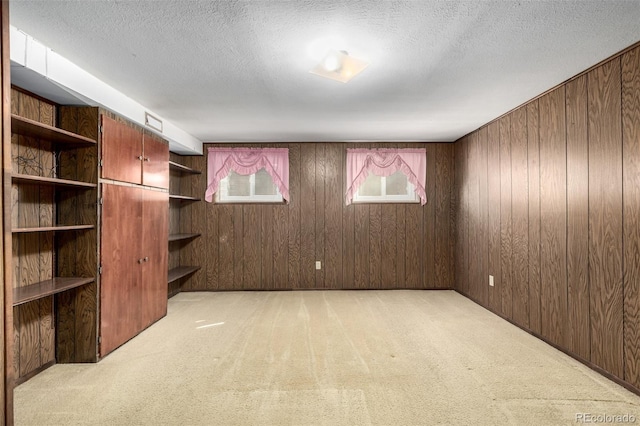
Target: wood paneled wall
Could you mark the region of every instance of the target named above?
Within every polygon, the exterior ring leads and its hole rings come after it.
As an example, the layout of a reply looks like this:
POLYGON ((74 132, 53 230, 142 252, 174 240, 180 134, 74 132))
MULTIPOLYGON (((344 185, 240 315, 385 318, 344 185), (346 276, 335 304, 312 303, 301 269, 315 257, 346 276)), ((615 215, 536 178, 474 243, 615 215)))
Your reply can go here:
MULTIPOLYGON (((201 265, 202 269, 183 283, 182 290, 314 289, 374 288, 389 289, 397 288, 444 289, 453 288, 453 213, 451 192, 453 175, 453 144, 356 144, 334 143, 259 144, 263 147, 285 147, 289 149, 291 203, 286 205, 229 205, 198 202, 182 207, 180 212, 181 232, 198 232, 203 236, 187 243, 181 249, 181 264, 201 265), (427 149, 427 204, 363 204, 344 206, 346 148, 419 147, 427 149), (315 270, 315 260, 322 261, 322 270, 315 270)), ((190 178, 192 185, 189 192, 182 187, 179 193, 204 196, 206 184, 206 156, 182 157, 177 160, 204 173, 190 178)))
POLYGON ((455 145, 456 238, 456 289, 474 300, 585 362, 606 372, 636 389, 640 389, 640 179, 640 51, 639 47, 628 51, 579 76, 459 140, 455 145), (489 286, 489 274, 494 276, 494 287, 489 286))
POLYGON ((0 265, 0 305, 2 312, 0 319, 0 369, 2 370, 0 386, 0 398, 2 402, 0 406, 0 424, 12 425, 14 420, 13 411, 13 393, 14 379, 12 346, 13 342, 12 275, 12 252, 11 217, 7 213, 11 204, 10 176, 12 163, 11 156, 11 130, 9 125, 11 112, 10 62, 9 17, 9 1, 3 1, 0 5, 0 110, 1 122, 0 126, 2 145, 2 185, 0 192, 3 209, 3 219, 0 228, 2 232, 2 261, 0 265))
MULTIPOLYGON (((55 329, 53 309, 53 297, 48 297, 13 307, 14 337, 14 369, 16 378, 24 377, 46 365, 55 362, 55 329)), ((13 236, 13 287, 30 285, 53 277, 54 242, 52 233, 18 233, 13 236)), ((12 184, 11 227, 46 226, 54 225, 54 191, 52 187, 43 187, 12 184)), ((49 142, 13 134, 11 147, 12 170, 17 173, 51 177, 55 177, 55 159, 49 142)), ((13 89, 11 96, 12 113, 50 125, 55 125, 55 108, 53 104, 13 89)))

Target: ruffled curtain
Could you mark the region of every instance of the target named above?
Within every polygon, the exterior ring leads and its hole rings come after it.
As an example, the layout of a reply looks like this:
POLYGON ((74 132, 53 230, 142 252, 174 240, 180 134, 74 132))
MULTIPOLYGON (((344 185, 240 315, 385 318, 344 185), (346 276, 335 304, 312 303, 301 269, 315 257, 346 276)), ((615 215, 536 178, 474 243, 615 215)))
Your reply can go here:
POLYGON ((365 180, 370 172, 380 176, 389 176, 399 170, 403 172, 414 186, 423 206, 427 202, 425 189, 426 181, 426 149, 347 149, 347 181, 346 202, 347 206, 352 202, 354 195, 365 180))
POLYGON ((251 175, 264 168, 271 177, 286 202, 289 202, 289 165, 287 148, 208 148, 207 183, 207 188, 205 194, 205 201, 213 202, 213 195, 219 188, 220 180, 226 177, 232 170, 241 175, 251 175))

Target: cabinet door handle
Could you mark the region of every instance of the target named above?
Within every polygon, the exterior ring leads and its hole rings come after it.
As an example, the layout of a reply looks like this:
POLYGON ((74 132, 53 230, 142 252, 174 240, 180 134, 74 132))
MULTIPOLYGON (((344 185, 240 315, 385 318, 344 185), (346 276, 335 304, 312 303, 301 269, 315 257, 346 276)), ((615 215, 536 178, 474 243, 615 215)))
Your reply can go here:
POLYGON ((139 161, 140 160, 143 160, 143 156, 141 155, 137 157, 139 161))
POLYGON ((150 157, 146 157, 145 156, 144 161, 150 162, 150 157))
POLYGON ((145 263, 146 262, 149 260, 149 257, 146 257, 143 259, 145 263))
POLYGON ((141 264, 144 262, 144 259, 140 258, 139 260, 138 258, 138 263, 141 264))

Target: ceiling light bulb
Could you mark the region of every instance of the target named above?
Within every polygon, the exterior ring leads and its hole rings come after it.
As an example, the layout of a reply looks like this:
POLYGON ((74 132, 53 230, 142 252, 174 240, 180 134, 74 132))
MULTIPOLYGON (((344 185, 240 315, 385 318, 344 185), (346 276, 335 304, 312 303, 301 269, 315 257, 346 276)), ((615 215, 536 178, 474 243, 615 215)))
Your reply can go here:
POLYGON ((340 61, 337 55, 333 54, 330 54, 324 59, 323 66, 327 71, 335 71, 339 69, 340 67, 340 61))

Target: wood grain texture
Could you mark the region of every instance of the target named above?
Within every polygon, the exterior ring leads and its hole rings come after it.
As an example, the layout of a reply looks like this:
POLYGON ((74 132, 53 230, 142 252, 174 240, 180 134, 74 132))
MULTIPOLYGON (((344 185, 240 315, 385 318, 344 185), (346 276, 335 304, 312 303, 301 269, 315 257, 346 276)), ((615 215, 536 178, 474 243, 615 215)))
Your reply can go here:
POLYGON ((622 120, 623 142, 623 186, 624 272, 624 381, 640 388, 640 47, 625 54, 621 57, 622 79, 622 120))
POLYGON ((301 288, 314 288, 316 284, 315 278, 316 244, 316 204, 317 206, 315 181, 316 173, 316 146, 313 144, 301 144, 300 159, 300 169, 301 175, 300 184, 301 207, 300 238, 300 284, 301 288))
POLYGON ((523 327, 528 328, 529 324, 529 299, 528 276, 528 184, 527 167, 528 163, 527 130, 527 112, 525 108, 520 108, 511 114, 511 172, 512 194, 511 200, 512 228, 512 296, 513 306, 512 317, 516 323, 523 327))
POLYGON ((372 288, 381 288, 381 253, 382 247, 381 234, 382 230, 381 217, 381 204, 373 204, 369 206, 369 215, 368 219, 369 223, 369 235, 368 239, 369 243, 369 274, 368 285, 372 288))
POLYGON ((479 276, 480 289, 479 296, 479 301, 486 306, 489 300, 489 289, 488 281, 489 269, 488 264, 489 260, 488 237, 489 234, 488 229, 489 224, 488 219, 488 131, 487 127, 483 127, 478 132, 478 167, 479 189, 478 194, 479 200, 478 221, 478 239, 477 254, 480 263, 479 276))
POLYGON ((528 275, 529 291, 529 328, 537 334, 541 334, 541 296, 540 243, 540 231, 541 227, 540 208, 540 174, 539 125, 539 116, 538 101, 536 100, 526 105, 527 115, 528 164, 528 202, 529 233, 528 237, 529 243, 528 257, 529 261, 528 275))
POLYGON ((292 289, 301 288, 301 215, 302 200, 307 198, 302 191, 301 183, 302 179, 301 172, 301 144, 289 144, 290 177, 290 190, 291 200, 289 204, 288 217, 289 221, 288 226, 288 233, 289 237, 288 246, 288 288, 292 289))
POLYGON ((566 269, 566 164, 565 98, 564 86, 539 99, 540 129, 540 195, 541 215, 544 219, 541 224, 541 332, 544 337, 561 346, 566 344, 567 328, 567 292, 566 269))
POLYGON ((436 156, 437 145, 433 144, 425 144, 427 161, 426 184, 425 190, 427 199, 427 203, 422 209, 423 214, 422 223, 423 232, 422 257, 422 283, 421 287, 429 289, 438 288, 436 280, 436 205, 438 201, 436 197, 436 174, 438 159, 436 156))
POLYGON ((324 278, 323 287, 338 288, 343 288, 344 282, 342 273, 343 267, 343 239, 342 235, 343 225, 343 217, 342 206, 344 205, 343 194, 345 192, 343 184, 344 166, 342 160, 342 152, 341 145, 335 144, 326 144, 324 165, 325 171, 325 201, 324 236, 324 278))
POLYGON ((589 288, 588 260, 589 256, 589 220, 588 216, 589 200, 588 180, 589 176, 589 161, 587 123, 587 76, 582 76, 566 84, 567 150, 567 272, 568 294, 568 345, 570 350, 586 360, 590 360, 589 288))
POLYGON ((247 289, 252 289, 261 288, 264 281, 260 279, 261 275, 261 252, 260 248, 262 247, 261 228, 258 206, 254 205, 245 205, 243 209, 243 259, 241 263, 244 265, 243 272, 243 286, 247 289))
POLYGON ((511 139, 511 115, 507 115, 499 120, 500 156, 500 182, 501 186, 500 195, 500 214, 501 218, 500 223, 501 259, 501 293, 502 297, 501 312, 508 317, 512 317, 513 299, 512 252, 512 192, 511 139))
POLYGON ((327 203, 326 205, 326 148, 327 144, 322 143, 315 145, 316 156, 315 163, 315 175, 314 179, 315 185, 315 201, 316 205, 315 214, 315 254, 314 259, 321 262, 321 269, 315 269, 315 261, 313 265, 314 275, 314 288, 324 288, 325 284, 325 271, 326 267, 325 256, 325 239, 326 219, 325 221, 327 203))
MULTIPOLYGON (((347 147, 371 148, 371 144, 315 143, 266 144, 270 147, 284 147, 289 149, 291 202, 283 205, 235 205, 205 204, 206 232, 202 232, 203 248, 192 250, 193 241, 185 244, 189 259, 195 264, 206 265, 205 279, 197 289, 210 290, 323 288, 430 288, 449 288, 453 283, 452 214, 453 144, 404 144, 388 143, 380 145, 389 148, 422 147, 426 145, 431 159, 427 186, 432 212, 417 204, 363 204, 346 206, 344 198, 345 184, 344 168, 347 147), (446 284, 435 284, 438 267, 446 284), (322 261, 322 269, 315 270, 315 260, 322 261), (237 280, 238 268, 242 271, 241 281, 237 280), (437 237, 441 248, 436 250, 437 237)), ((205 184, 206 175, 192 175, 192 187, 205 184)), ((201 220, 192 210, 189 229, 201 220)), ((181 230, 186 232, 184 219, 173 218, 172 223, 181 222, 181 230)), ((182 289, 197 290, 186 283, 182 289)), ((206 158, 202 157, 201 167, 206 168, 206 158)), ((171 160, 180 162, 174 154, 171 160)))
POLYGON ((587 74, 588 82, 589 183, 589 263, 591 330, 591 361, 620 378, 624 377, 623 334, 622 242, 622 143, 621 116, 621 78, 620 57, 595 69, 587 74))
POLYGON ((493 122, 487 127, 488 137, 487 141, 488 187, 488 271, 489 275, 493 276, 494 286, 489 288, 488 301, 490 308, 495 311, 501 311, 502 305, 501 278, 501 217, 500 190, 501 186, 500 179, 500 130, 498 122, 493 122))

